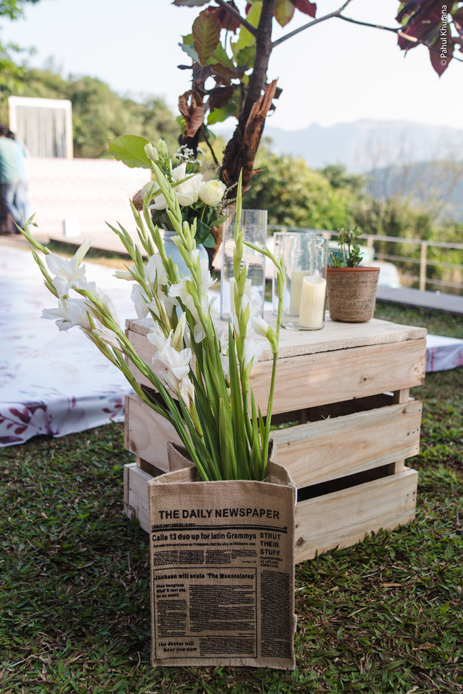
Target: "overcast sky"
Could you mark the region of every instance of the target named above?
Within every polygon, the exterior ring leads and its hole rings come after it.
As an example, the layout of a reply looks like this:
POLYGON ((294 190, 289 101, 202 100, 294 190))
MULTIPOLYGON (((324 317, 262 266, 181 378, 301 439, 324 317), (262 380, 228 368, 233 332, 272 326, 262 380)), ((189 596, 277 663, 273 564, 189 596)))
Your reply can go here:
MULTIPOLYGON (((299 34, 277 47, 271 57, 269 78, 276 78, 284 91, 269 124, 292 131, 316 123, 324 126, 363 119, 404 120, 463 128, 463 63, 453 62, 440 80, 431 67, 425 47, 417 47, 405 57, 396 44, 396 37, 391 33, 352 25, 338 20, 330 20, 299 34)), ((179 71, 176 65, 190 61, 177 45, 181 35, 191 32, 191 24, 200 9, 174 7, 169 0, 41 0, 37 4, 27 6, 24 20, 0 22, 3 42, 12 41, 26 47, 35 46, 37 54, 29 60, 31 65, 41 68, 50 57, 64 75, 88 75, 100 78, 119 93, 162 95, 175 113, 178 95, 188 89, 188 71, 179 71)), ((394 17, 400 2, 396 0, 354 0, 348 9, 349 16, 395 27, 394 17)), ((340 6, 341 1, 318 0, 318 17, 340 6)), ((282 33, 287 33, 298 25, 294 19, 282 33)), ((298 13, 302 24, 310 19, 298 13)))

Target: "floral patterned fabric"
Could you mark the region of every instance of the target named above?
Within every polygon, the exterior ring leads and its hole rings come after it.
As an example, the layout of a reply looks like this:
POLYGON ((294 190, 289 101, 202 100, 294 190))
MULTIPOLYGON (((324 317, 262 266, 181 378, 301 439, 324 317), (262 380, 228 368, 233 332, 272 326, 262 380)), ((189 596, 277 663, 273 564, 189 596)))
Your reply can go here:
MULTIPOLYGON (((52 321, 41 319, 42 309, 53 307, 54 299, 43 285, 40 273, 29 251, 0 246, 0 447, 24 442, 38 434, 62 436, 124 419, 124 396, 132 391, 120 371, 105 359, 78 328, 60 333, 52 321)), ((113 278, 114 269, 87 263, 87 276, 108 292, 116 305, 121 323, 134 315, 134 307, 130 299, 131 283, 113 278)))

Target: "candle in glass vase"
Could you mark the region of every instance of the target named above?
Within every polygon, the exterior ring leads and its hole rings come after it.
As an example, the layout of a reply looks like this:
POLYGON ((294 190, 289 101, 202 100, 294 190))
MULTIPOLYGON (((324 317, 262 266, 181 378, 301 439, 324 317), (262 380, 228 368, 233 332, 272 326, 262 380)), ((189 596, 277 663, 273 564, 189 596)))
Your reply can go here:
POLYGON ((299 313, 301 298, 302 286, 303 278, 309 275, 309 271, 300 271, 296 270, 291 272, 290 297, 290 302, 289 313, 296 315, 299 313))
POLYGON ((299 320, 300 327, 310 329, 319 329, 323 327, 324 321, 326 286, 326 281, 323 277, 316 275, 302 277, 302 283, 300 299, 299 320))

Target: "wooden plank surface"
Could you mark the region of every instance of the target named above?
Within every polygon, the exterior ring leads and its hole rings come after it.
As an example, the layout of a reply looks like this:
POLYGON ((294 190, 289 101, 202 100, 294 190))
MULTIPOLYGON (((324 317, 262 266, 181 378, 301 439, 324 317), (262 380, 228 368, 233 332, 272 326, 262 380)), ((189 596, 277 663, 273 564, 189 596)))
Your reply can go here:
MULTIPOLYGON (((383 392, 400 390, 420 385, 424 382, 426 358, 426 338, 414 340, 367 346, 301 355, 288 358, 279 357, 274 405, 274 414, 373 395, 383 392)), ((268 361, 260 361, 252 368, 251 383, 257 403, 265 415, 272 364, 268 361)), ((142 334, 128 331, 129 338, 141 357, 150 365, 155 348, 142 334)), ((130 362, 129 367, 142 385, 153 386, 130 362)))
POLYGON ((173 426, 166 419, 159 415, 136 395, 126 396, 125 439, 124 444, 126 449, 158 468, 165 471, 169 471, 167 456, 167 441, 181 444, 181 441, 173 426))
MULTIPOLYGON (((332 321, 327 314, 324 329, 317 331, 293 331, 282 328, 280 334, 280 351, 279 355, 281 359, 342 349, 348 349, 362 346, 383 345, 425 338, 427 331, 423 328, 400 325, 390 322, 377 319, 373 319, 365 323, 343 323, 332 321)), ((127 321, 127 328, 132 332, 143 337, 150 329, 133 321, 127 321)), ((266 312, 265 318, 271 326, 275 324, 275 316, 270 312, 266 312)), ((261 361, 271 360, 272 356, 269 349, 262 354, 261 361)), ((154 354, 154 347, 150 344, 150 355, 154 354)), ((256 340, 266 339, 253 334, 256 340)))
POLYGON ((143 530, 149 532, 148 488, 148 483, 153 477, 137 466, 135 463, 124 465, 124 513, 130 518, 137 518, 143 530))
POLYGON ((313 558, 317 552, 319 554, 334 548, 344 548, 364 539, 367 533, 376 532, 382 528, 390 530, 412 521, 415 515, 417 479, 418 472, 406 468, 403 472, 367 483, 298 503, 296 507, 296 563, 313 558))
POLYGON ((404 288, 393 288, 380 284, 377 288, 377 300, 400 303, 405 305, 421 307, 437 310, 451 312, 457 314, 463 315, 463 297, 442 292, 430 291, 423 291, 418 289, 404 288))
MULTIPOLYGON (((383 345, 363 347, 316 354, 309 354, 288 359, 279 359, 277 373, 274 403, 274 413, 283 412, 337 402, 420 385, 424 382, 425 370, 426 339, 422 339, 390 344, 387 348, 383 345)), ((256 401, 265 415, 271 372, 271 362, 259 362, 252 370, 251 383, 256 401)))
POLYGON ((412 400, 405 404, 400 404, 321 421, 304 424, 272 432, 271 436, 276 446, 277 461, 288 469, 297 487, 300 488, 354 474, 413 456, 419 452, 420 425, 422 408, 420 402, 412 400))

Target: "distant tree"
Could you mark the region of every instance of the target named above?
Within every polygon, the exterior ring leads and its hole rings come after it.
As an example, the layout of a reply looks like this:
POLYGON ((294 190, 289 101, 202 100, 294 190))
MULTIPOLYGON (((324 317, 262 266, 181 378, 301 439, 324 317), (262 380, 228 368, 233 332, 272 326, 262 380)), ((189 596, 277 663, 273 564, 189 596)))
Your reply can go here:
POLYGON ((352 208, 356 194, 350 186, 346 175, 343 185, 334 186, 324 172, 311 170, 303 159, 285 155, 280 156, 272 153, 266 144, 260 149, 256 159, 257 173, 245 198, 246 207, 256 209, 268 209, 269 224, 331 230, 350 225, 352 218, 352 208))
POLYGON ((214 5, 211 0, 173 0, 176 6, 205 7, 194 20, 191 33, 183 38, 182 48, 191 59, 191 65, 179 67, 192 72, 192 87, 179 97, 179 109, 184 119, 184 141, 195 150, 201 137, 207 140, 207 127, 232 115, 237 118, 238 124, 225 149, 221 166, 221 178, 229 187, 236 182, 242 170, 245 187, 252 177, 255 157, 263 131, 267 113, 274 108, 273 100, 280 95, 275 81, 268 83, 267 74, 270 55, 275 48, 299 32, 332 19, 388 31, 397 37, 399 48, 405 52, 421 44, 428 48, 433 69, 441 76, 452 60, 459 60, 454 53, 463 47, 463 1, 451 2, 448 6, 434 0, 408 0, 400 5, 395 27, 382 26, 354 19, 344 13, 353 0, 345 0, 337 10, 316 18, 317 4, 307 0, 216 0, 214 5), (284 28, 298 12, 313 18, 308 23, 276 40, 271 40, 274 19, 284 28))
MULTIPOLYGON (((75 157, 93 158, 110 157, 107 140, 128 133, 143 136, 153 141, 163 137, 171 148, 175 150, 179 131, 179 127, 173 114, 161 98, 151 96, 140 102, 117 95, 109 86, 100 80, 91 77, 65 78, 53 71, 32 69, 23 70, 16 86, 15 93, 31 97, 68 99, 72 102, 73 116, 73 141, 75 157)), ((7 118, 6 101, 0 110, 0 118, 7 118)))
MULTIPOLYGON (((0 40, 0 100, 9 95, 15 88, 18 82, 22 77, 25 69, 17 64, 18 55, 26 51, 15 44, 9 43, 5 43, 0 40)), ((0 0, 0 18, 6 18, 13 20, 20 18, 23 15, 25 3, 35 3, 39 0, 0 0)))

